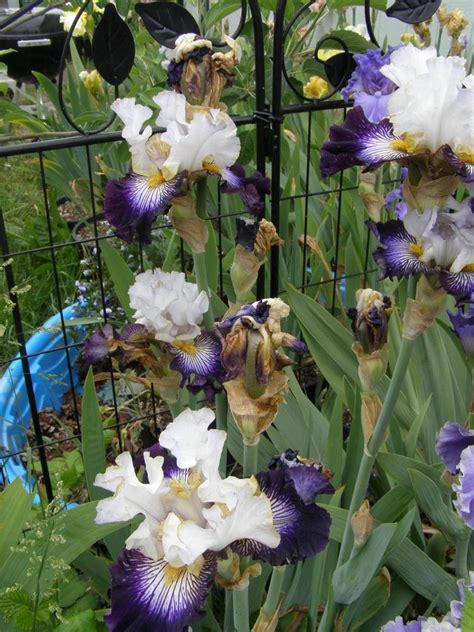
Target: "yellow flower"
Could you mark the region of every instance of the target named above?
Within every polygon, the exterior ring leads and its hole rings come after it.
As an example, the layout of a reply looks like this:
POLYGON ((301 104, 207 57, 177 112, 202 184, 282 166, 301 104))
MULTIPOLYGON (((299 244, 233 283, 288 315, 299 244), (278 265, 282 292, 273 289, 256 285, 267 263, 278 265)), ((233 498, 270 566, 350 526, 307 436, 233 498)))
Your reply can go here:
POLYGON ((90 73, 86 70, 80 72, 79 77, 83 83, 86 89, 92 96, 96 96, 102 93, 102 84, 100 76, 97 70, 93 69, 90 73))
POLYGON ((318 76, 312 76, 308 82, 305 85, 303 89, 303 93, 305 97, 314 99, 318 99, 328 93, 329 89, 329 84, 322 78, 318 76))
MULTIPOLYGON (((83 12, 80 17, 74 29, 73 36, 76 37, 81 37, 85 35, 87 28, 88 16, 87 12, 83 12)), ((64 11, 63 15, 60 17, 60 21, 63 25, 64 31, 69 32, 75 19, 79 9, 72 11, 64 11)))

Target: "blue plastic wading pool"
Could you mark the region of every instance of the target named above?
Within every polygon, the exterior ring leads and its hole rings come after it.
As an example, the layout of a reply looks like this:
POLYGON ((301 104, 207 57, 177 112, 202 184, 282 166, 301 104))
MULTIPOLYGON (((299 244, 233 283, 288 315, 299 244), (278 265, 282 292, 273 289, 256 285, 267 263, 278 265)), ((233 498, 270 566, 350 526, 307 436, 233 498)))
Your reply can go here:
MULTIPOLYGON (((21 478, 27 490, 31 490, 34 481, 28 474, 19 455, 8 456, 25 448, 26 442, 26 430, 30 425, 31 413, 19 354, 10 364, 0 380, 0 466, 7 481, 21 478)), ((59 313, 49 319, 26 343, 27 354, 39 354, 28 359, 38 411, 47 407, 59 412, 65 393, 70 389, 70 385, 66 351, 62 349, 64 341, 61 325, 61 314, 59 313)), ((71 325, 67 330, 68 344, 82 341, 86 334, 85 327, 71 325)), ((72 374, 73 384, 77 391, 80 387, 75 362, 81 347, 73 347, 68 350, 73 369, 72 374)), ((65 321, 77 318, 77 305, 72 305, 61 312, 65 321)))

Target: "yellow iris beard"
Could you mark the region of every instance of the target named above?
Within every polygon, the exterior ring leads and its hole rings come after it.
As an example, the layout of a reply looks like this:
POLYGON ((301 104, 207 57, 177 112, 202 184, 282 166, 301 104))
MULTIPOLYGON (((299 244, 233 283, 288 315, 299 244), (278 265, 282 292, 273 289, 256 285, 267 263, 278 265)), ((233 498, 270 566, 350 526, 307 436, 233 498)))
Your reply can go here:
POLYGON ((417 243, 413 243, 415 244, 410 244, 409 248, 409 252, 419 258, 423 255, 423 247, 419 244, 417 243))
POLYGON ((215 162, 209 161, 203 161, 202 165, 205 170, 211 173, 214 173, 218 175, 222 174, 223 170, 214 163, 215 162))
POLYGON ((474 272, 474 263, 470 263, 463 267, 462 271, 465 272, 474 272))
POLYGON ((473 152, 466 149, 461 148, 460 150, 455 152, 458 158, 462 161, 469 164, 474 164, 474 154, 473 152))
POLYGON ((394 149, 408 153, 414 153, 416 148, 416 144, 413 140, 408 137, 403 138, 405 139, 396 139, 390 142, 390 146, 394 149))
POLYGON ((161 185, 166 181, 162 174, 161 173, 157 173, 149 178, 147 183, 147 187, 150 188, 155 188, 161 185))
POLYGON ((180 341, 176 340, 171 344, 177 348, 185 353, 193 356, 197 354, 198 350, 194 343, 187 341, 180 341))

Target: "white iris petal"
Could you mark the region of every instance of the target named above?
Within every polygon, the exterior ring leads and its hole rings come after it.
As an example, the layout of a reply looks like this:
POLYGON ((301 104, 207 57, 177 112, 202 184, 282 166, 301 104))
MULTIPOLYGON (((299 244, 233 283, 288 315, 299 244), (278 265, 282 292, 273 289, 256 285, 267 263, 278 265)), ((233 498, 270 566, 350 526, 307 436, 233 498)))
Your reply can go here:
POLYGON ((209 426, 215 418, 214 414, 208 407, 196 411, 186 410, 177 416, 173 422, 167 426, 160 436, 160 445, 168 449, 176 457, 178 467, 185 468, 198 467, 209 476, 218 469, 219 461, 226 437, 226 432, 219 430, 208 430, 209 426))
POLYGON ((434 49, 416 49, 412 44, 391 53, 391 63, 381 69, 382 74, 396 83, 398 87, 390 96, 388 103, 389 116, 395 135, 402 137, 406 140, 410 151, 429 151, 435 154, 443 145, 449 145, 452 150, 468 154, 474 150, 474 117, 472 116, 473 92, 472 88, 463 88, 463 85, 471 85, 471 81, 466 76, 466 60, 459 57, 437 57, 434 49))
POLYGON ((200 292, 196 284, 186 282, 184 273, 173 272, 169 273, 157 269, 147 271, 138 275, 129 290, 130 306, 135 310, 134 318, 137 323, 142 324, 150 331, 154 333, 156 339, 166 342, 171 342, 176 339, 181 340, 193 340, 201 331, 199 326, 209 306, 209 299, 204 291, 200 292))
POLYGON ((133 171, 140 175, 152 175, 156 170, 146 153, 145 147, 148 140, 152 134, 152 129, 149 124, 142 132, 143 123, 151 117, 152 111, 149 107, 137 104, 135 98, 116 99, 110 107, 124 123, 124 127, 121 135, 129 143, 132 159, 133 171))

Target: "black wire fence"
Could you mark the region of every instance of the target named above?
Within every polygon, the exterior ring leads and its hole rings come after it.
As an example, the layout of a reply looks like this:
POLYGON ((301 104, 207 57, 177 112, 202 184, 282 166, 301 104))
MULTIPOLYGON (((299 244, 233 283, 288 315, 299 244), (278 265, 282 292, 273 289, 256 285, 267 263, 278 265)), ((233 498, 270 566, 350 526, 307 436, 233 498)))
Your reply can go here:
MULTIPOLYGON (((108 319, 106 279, 101 243, 114 238, 112 231, 103 232, 101 209, 97 206, 95 166, 96 156, 110 145, 123 141, 119 132, 105 131, 111 120, 94 132, 86 132, 74 124, 77 134, 66 137, 0 146, 0 165, 13 157, 34 161, 38 168, 48 243, 17 251, 10 247, 5 209, 0 209, 0 247, 18 351, 15 358, 4 358, 1 399, 3 408, 18 396, 21 401, 19 414, 23 424, 31 422, 34 437, 28 446, 24 433, 2 432, 0 467, 4 484, 32 458, 39 463, 46 493, 51 499, 53 490, 46 449, 63 441, 73 441, 81 436, 80 406, 78 396, 80 390, 76 361, 83 342, 75 340, 64 311, 70 299, 62 289, 59 256, 63 250, 73 251, 80 260, 84 248, 94 249, 99 292, 100 311, 106 324, 108 319), (47 164, 52 152, 60 162, 62 153, 72 149, 81 152, 90 199, 89 234, 57 242, 53 228, 53 213, 47 164), (58 310, 55 343, 52 348, 34 349, 28 347, 22 296, 17 290, 16 266, 21 266, 22 258, 39 253, 46 257, 53 284, 52 290, 58 310), (59 361, 62 373, 60 378, 70 391, 75 425, 73 433, 56 441, 44 438, 40 421, 40 407, 46 404, 38 398, 37 362, 48 355, 59 361), (22 389, 21 397, 15 390, 22 389)), ((310 175, 310 159, 318 129, 322 126, 321 117, 329 110, 345 113, 348 103, 337 98, 338 89, 344 85, 353 68, 352 56, 344 42, 333 36, 326 37, 317 45, 314 55, 317 59, 320 45, 337 47, 340 52, 326 70, 334 88, 320 100, 307 99, 294 84, 284 62, 286 41, 294 26, 312 3, 308 2, 289 19, 286 15, 286 0, 280 0, 274 14, 272 59, 266 58, 264 47, 264 27, 258 0, 242 1, 241 17, 234 38, 243 29, 249 10, 252 23, 255 77, 255 96, 252 115, 234 118, 237 126, 253 130, 255 137, 255 167, 271 177, 271 195, 264 214, 280 231, 282 205, 301 201, 304 206, 301 282, 298 287, 304 292, 319 285, 332 287, 330 307, 334 314, 339 283, 354 276, 362 280, 375 270, 370 255, 370 237, 367 232, 364 266, 350 274, 339 274, 341 261, 340 236, 343 196, 359 187, 346 182, 342 174, 332 181, 338 184, 317 191, 310 175), (326 200, 328 195, 334 195, 337 203, 335 241, 331 262, 332 278, 313 281, 308 274, 309 256, 307 241, 309 208, 312 200, 319 197, 326 200), (300 117, 307 135, 304 140, 306 157, 304 188, 283 195, 282 182, 282 138, 285 122, 290 117, 300 117), (295 102, 287 104, 289 89, 295 102)), ((122 420, 113 378, 111 380, 111 394, 113 425, 119 448, 123 448, 122 428, 145 421, 156 428, 159 402, 152 389, 149 412, 122 420)), ((281 253, 274 247, 268 262, 269 272, 260 274, 257 287, 257 297, 280 295, 284 289, 281 282, 281 253)), ((240 215, 242 210, 224 212, 217 186, 217 205, 208 212, 217 236, 217 249, 222 253, 223 220, 240 215)), ((58 86, 61 95, 67 47, 76 23, 87 6, 86 1, 69 31, 61 61, 58 86)), ((218 294, 225 297, 223 257, 219 257, 218 294)), ((370 21, 370 2, 365 2, 368 33, 375 44, 375 39, 370 21)), ((139 247, 137 272, 143 269, 143 252, 139 247)), ((19 419, 0 419, 0 424, 7 428, 19 419)), ((185 272, 187 265, 183 247, 181 247, 181 267, 185 272)), ((155 235, 169 226, 163 222, 153 230, 155 235)), ((53 401, 46 405, 55 408, 58 403, 53 401)), ((17 15, 27 13, 23 7, 17 15)), ((113 370, 111 362, 109 369, 112 378, 113 370)))

